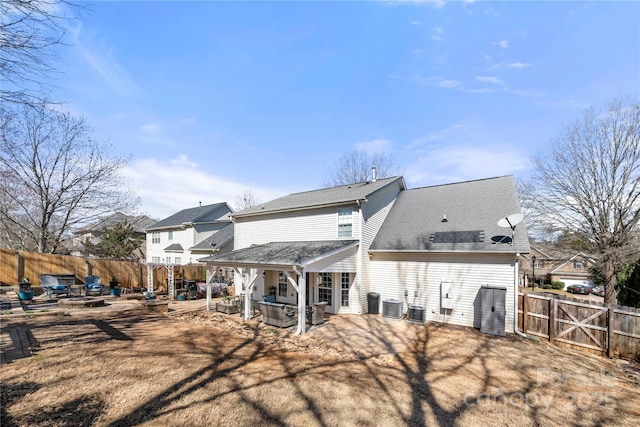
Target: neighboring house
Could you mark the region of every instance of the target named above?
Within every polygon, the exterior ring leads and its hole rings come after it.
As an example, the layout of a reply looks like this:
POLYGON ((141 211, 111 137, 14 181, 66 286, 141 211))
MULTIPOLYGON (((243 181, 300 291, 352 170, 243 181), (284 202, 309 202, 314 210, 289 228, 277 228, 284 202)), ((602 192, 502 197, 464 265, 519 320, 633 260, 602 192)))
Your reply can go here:
POLYGON ((72 240, 72 247, 69 253, 74 256, 87 256, 86 252, 82 243, 88 239, 91 243, 95 244, 99 243, 101 237, 105 230, 110 229, 120 223, 127 223, 131 225, 136 233, 134 237, 141 237, 143 240, 141 244, 139 256, 141 259, 145 259, 146 245, 144 240, 146 236, 145 231, 146 228, 157 221, 144 215, 136 216, 131 216, 117 211, 117 213, 101 219, 81 229, 75 231, 72 240))
POLYGON ((311 302, 326 302, 325 312, 336 314, 362 314, 368 311, 368 296, 378 293, 381 301, 391 298, 403 300, 405 312, 409 302, 426 308, 427 320, 474 326, 475 306, 481 286, 489 285, 506 288, 506 330, 512 332, 518 255, 530 251, 524 224, 518 225, 512 242, 512 230, 498 227, 497 221, 520 211, 514 179, 509 176, 497 178, 408 190, 401 176, 350 185, 292 194, 233 214, 235 251, 205 259, 209 278, 219 267, 230 267, 236 270, 235 290, 257 300, 267 294, 274 294, 278 302, 297 304, 299 312, 298 334, 304 332, 304 310, 311 302), (441 286, 444 281, 450 286, 453 309, 441 310, 441 286))
POLYGON ((534 270, 533 265, 535 264, 535 278, 536 286, 546 283, 555 282, 564 282, 564 290, 568 286, 579 284, 593 285, 591 269, 596 263, 595 259, 582 252, 559 248, 546 244, 531 244, 531 252, 521 259, 521 275, 526 286, 531 286, 533 279, 534 270), (532 258, 535 256, 535 263, 532 258))
POLYGON ((186 209, 151 225, 146 229, 147 237, 147 263, 183 265, 197 262, 199 258, 233 249, 233 227, 230 218, 233 209, 225 202, 215 204, 186 209))

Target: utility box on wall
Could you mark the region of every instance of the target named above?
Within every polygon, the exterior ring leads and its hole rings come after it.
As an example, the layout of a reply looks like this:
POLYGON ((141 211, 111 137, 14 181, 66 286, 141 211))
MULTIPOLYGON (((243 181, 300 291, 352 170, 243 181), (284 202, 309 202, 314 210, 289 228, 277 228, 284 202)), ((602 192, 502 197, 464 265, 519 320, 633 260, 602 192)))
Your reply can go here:
POLYGON ((441 309, 454 309, 453 298, 453 282, 449 281, 441 281, 441 309))

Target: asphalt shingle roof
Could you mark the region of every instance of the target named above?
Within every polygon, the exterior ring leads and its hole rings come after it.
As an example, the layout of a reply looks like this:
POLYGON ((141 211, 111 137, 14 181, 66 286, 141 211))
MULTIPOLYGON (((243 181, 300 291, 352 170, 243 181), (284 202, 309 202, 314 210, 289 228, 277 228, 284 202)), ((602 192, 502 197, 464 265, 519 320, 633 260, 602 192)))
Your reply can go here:
POLYGON ((510 246, 511 228, 502 228, 497 225, 498 220, 512 214, 521 212, 515 182, 512 176, 494 178, 406 190, 401 192, 371 246, 371 251, 414 251, 447 252, 467 251, 472 252, 529 252, 529 244, 524 221, 516 226, 514 244, 510 246), (443 222, 445 214, 447 221, 443 222))
POLYGON ((234 238, 234 224, 230 222, 230 224, 221 229, 205 239, 201 242, 191 248, 191 250, 210 251, 216 250, 224 245, 230 241, 234 238))
POLYGON ((357 243, 357 240, 334 240, 332 241, 314 241, 292 242, 274 242, 236 250, 216 256, 212 256, 200 259, 199 261, 210 261, 216 263, 243 264, 286 265, 291 266, 304 264, 305 262, 316 258, 326 254, 344 249, 357 243))
POLYGON ((181 244, 175 243, 174 243, 165 248, 164 251, 171 252, 183 252, 184 250, 181 244))
POLYGON ((292 194, 251 207, 238 212, 232 215, 239 217, 247 215, 266 213, 323 206, 349 203, 353 203, 357 200, 362 200, 367 198, 375 192, 396 181, 400 181, 401 188, 404 188, 404 182, 402 177, 390 177, 370 182, 360 183, 322 189, 292 194))
MULTIPOLYGON (((204 220, 208 214, 212 213, 221 208, 228 206, 223 202, 214 204, 196 207, 182 210, 166 218, 159 221, 147 228, 147 231, 157 229, 178 226, 185 223, 193 223, 204 220)), ((209 221, 212 220, 208 218, 205 220, 209 221)), ((217 218, 217 220, 222 220, 221 218, 217 218)))

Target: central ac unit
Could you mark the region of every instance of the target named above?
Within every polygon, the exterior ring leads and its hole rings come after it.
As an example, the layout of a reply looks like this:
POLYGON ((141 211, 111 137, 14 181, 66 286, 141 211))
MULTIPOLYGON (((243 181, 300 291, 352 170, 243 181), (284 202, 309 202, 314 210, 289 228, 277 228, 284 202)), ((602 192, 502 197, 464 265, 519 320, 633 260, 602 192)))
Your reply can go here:
POLYGON ((424 324, 426 319, 426 311, 424 307, 416 305, 411 305, 411 303, 408 307, 407 316, 407 321, 413 323, 424 324))
POLYGON ((391 298, 383 301, 383 311, 382 316, 388 318, 401 319, 403 312, 403 302, 399 299, 391 298))

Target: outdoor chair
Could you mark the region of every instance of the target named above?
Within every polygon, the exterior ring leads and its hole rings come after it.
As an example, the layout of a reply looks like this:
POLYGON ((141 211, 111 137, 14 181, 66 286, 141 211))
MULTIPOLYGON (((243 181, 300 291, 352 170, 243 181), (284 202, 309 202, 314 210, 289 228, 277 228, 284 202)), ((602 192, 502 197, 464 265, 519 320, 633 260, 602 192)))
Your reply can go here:
POLYGON ((93 294, 98 293, 98 295, 102 295, 104 287, 101 283, 101 279, 99 276, 91 275, 85 278, 85 285, 84 287, 85 291, 85 295, 93 294))
POLYGON ((59 295, 66 294, 66 296, 70 296, 71 287, 68 285, 60 284, 57 278, 53 276, 47 275, 40 275, 40 283, 42 288, 50 299, 53 294, 59 295))

